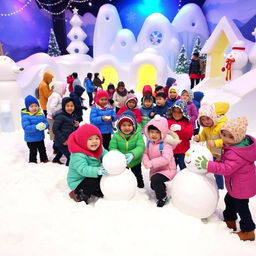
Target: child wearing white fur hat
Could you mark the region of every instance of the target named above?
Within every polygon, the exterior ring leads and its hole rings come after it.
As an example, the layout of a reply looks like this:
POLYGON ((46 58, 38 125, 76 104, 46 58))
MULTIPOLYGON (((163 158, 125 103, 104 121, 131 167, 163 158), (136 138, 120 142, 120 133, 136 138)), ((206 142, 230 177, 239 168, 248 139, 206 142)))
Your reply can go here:
POLYGON ((242 231, 235 233, 239 236, 240 240, 255 240, 255 224, 252 218, 249 207, 249 198, 256 195, 256 168, 255 164, 256 158, 256 139, 250 135, 246 135, 246 131, 248 123, 246 118, 236 118, 236 119, 228 121, 221 129, 220 135, 224 145, 223 149, 222 162, 216 162, 210 161, 208 162, 204 156, 197 158, 197 166, 201 169, 207 169, 207 171, 215 174, 224 175, 225 179, 225 185, 228 191, 224 199, 226 207, 223 213, 224 219, 228 227, 235 231, 237 227, 236 228, 237 213, 240 218, 240 230, 242 231))

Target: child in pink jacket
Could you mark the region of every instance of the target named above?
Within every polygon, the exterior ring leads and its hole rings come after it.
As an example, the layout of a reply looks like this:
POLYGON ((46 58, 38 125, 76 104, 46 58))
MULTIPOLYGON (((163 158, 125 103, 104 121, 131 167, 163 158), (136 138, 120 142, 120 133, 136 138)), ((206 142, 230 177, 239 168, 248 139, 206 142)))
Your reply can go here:
POLYGON ((157 200, 157 207, 163 207, 167 202, 166 187, 164 182, 171 180, 175 176, 176 172, 176 166, 175 161, 173 155, 173 151, 172 146, 164 141, 167 135, 168 129, 168 123, 166 118, 156 115, 145 127, 145 134, 148 140, 146 149, 143 155, 143 163, 146 168, 150 169, 150 175, 151 187, 155 192, 157 200))
POLYGON ((224 220, 229 228, 236 230, 236 225, 237 213, 240 217, 240 222, 239 222, 241 231, 235 234, 239 235, 240 240, 255 240, 255 224, 252 218, 249 207, 249 198, 256 195, 256 168, 255 164, 256 158, 256 139, 246 134, 247 122, 246 118, 239 118, 228 121, 221 129, 220 136, 224 145, 223 149, 222 162, 207 161, 203 156, 196 159, 197 165, 200 169, 207 169, 207 171, 215 174, 224 175, 225 181, 225 185, 228 191, 224 199, 226 207, 223 213, 224 220))

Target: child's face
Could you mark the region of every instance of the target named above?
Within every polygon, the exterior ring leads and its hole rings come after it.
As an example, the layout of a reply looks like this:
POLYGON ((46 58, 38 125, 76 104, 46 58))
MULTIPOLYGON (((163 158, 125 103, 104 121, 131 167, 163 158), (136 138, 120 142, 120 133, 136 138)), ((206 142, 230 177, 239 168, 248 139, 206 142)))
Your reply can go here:
POLYGON ((72 114, 74 111, 75 107, 73 102, 71 101, 67 103, 66 103, 65 107, 65 111, 69 114, 72 114))
POLYGON ((224 145, 227 146, 232 146, 238 143, 235 142, 235 140, 233 136, 229 131, 223 130, 222 129, 220 136, 222 140, 224 145))
POLYGON ((103 106, 106 106, 108 103, 108 98, 106 97, 101 97, 99 100, 99 104, 103 106))
POLYGON ((114 93, 114 89, 112 88, 111 88, 107 91, 109 91, 109 93, 113 94, 114 93))
POLYGON ((118 91, 123 92, 125 88, 123 86, 119 86, 121 87, 118 87, 118 91))
POLYGON ((159 106, 164 106, 166 101, 167 100, 162 97, 156 97, 156 105, 159 106))
POLYGON ((144 102, 144 106, 147 108, 150 108, 152 106, 153 102, 154 101, 147 99, 149 100, 145 100, 144 102))
POLYGON ((180 108, 174 107, 172 110, 172 117, 176 120, 178 121, 179 120, 183 118, 183 114, 180 108))
POLYGON ((28 109, 30 111, 28 112, 34 113, 38 112, 39 106, 35 103, 34 103, 30 105, 28 109))
POLYGON ((161 132, 158 130, 149 130, 148 134, 149 136, 150 141, 154 142, 158 142, 161 138, 161 132))
POLYGON ((186 92, 185 92, 181 95, 181 99, 185 101, 186 102, 190 101, 190 97, 188 93, 186 92))
POLYGON ((206 116, 201 116, 200 119, 201 123, 203 127, 212 127, 214 123, 212 119, 206 116))
POLYGON ((132 133, 133 131, 133 125, 129 122, 123 122, 120 127, 120 129, 122 132, 123 133, 127 135, 132 133))
POLYGON ((177 92, 175 91, 170 91, 169 94, 171 99, 175 99, 177 96, 177 92))
POLYGON ((134 109, 136 106, 136 101, 134 100, 129 100, 127 103, 127 107, 130 109, 134 109))
POLYGON ((87 146, 89 150, 94 151, 95 151, 99 148, 100 144, 100 137, 97 135, 93 135, 89 137, 87 142, 87 146))

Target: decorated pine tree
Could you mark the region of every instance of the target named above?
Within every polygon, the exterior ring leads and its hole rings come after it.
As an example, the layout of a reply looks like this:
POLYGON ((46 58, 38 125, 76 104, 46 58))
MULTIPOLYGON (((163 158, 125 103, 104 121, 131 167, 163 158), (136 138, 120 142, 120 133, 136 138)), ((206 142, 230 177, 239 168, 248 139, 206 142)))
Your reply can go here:
POLYGON ((87 36, 86 34, 81 27, 81 26, 83 23, 83 22, 79 16, 78 13, 78 9, 74 8, 73 10, 73 14, 74 14, 70 21, 70 23, 72 26, 72 27, 67 36, 71 41, 72 42, 68 45, 67 50, 70 54, 86 54, 89 50, 89 49, 83 41, 84 41, 87 36))
POLYGON ((60 52, 59 48, 55 35, 54 31, 51 27, 50 34, 50 36, 48 48, 48 55, 50 56, 54 56, 54 57, 62 55, 61 54, 61 50, 60 52))
POLYGON ((175 71, 177 74, 188 73, 189 69, 189 65, 187 55, 186 50, 184 45, 182 45, 178 58, 176 66, 175 71))

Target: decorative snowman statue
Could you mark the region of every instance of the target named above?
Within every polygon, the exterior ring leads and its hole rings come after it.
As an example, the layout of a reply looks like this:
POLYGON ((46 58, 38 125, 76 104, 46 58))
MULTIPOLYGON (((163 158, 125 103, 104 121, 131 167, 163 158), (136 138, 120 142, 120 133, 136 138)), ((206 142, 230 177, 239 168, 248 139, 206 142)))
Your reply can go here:
POLYGON ((249 54, 249 60, 251 64, 252 62, 252 68, 250 69, 255 69, 256 67, 256 27, 252 33, 253 36, 255 36, 255 41, 254 45, 251 50, 249 54))
POLYGON ((100 183, 101 190, 104 195, 104 198, 108 200, 129 200, 133 198, 135 194, 137 186, 137 181, 134 175, 130 170, 126 169, 126 162, 125 155, 116 150, 112 150, 107 153, 103 158, 103 167, 108 171, 108 175, 102 177, 100 183))
POLYGON ((186 152, 185 161, 187 168, 179 172, 174 178, 171 187, 171 200, 173 204, 177 209, 186 214, 199 218, 203 219, 208 217, 212 215, 216 209, 218 202, 218 189, 214 177, 205 170, 199 170, 196 166, 196 159, 204 155, 208 161, 212 161, 212 155, 210 151, 205 147, 198 145, 191 145, 190 149, 186 152))
POLYGON ((20 116, 21 106, 22 108, 21 99, 21 90, 16 81, 18 75, 23 68, 18 67, 14 61, 10 58, 6 56, 0 56, 0 131, 5 132, 10 132, 15 130, 21 127, 20 116))
POLYGON ((244 41, 239 41, 235 42, 232 48, 232 50, 226 57, 226 66, 222 68, 222 71, 226 71, 226 81, 229 81, 234 80, 239 77, 243 74, 242 70, 247 64, 248 60, 248 56, 246 52, 245 51, 245 45, 244 41))

